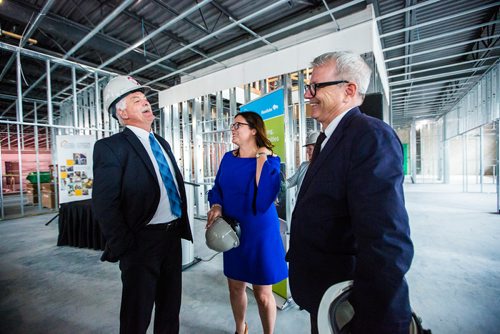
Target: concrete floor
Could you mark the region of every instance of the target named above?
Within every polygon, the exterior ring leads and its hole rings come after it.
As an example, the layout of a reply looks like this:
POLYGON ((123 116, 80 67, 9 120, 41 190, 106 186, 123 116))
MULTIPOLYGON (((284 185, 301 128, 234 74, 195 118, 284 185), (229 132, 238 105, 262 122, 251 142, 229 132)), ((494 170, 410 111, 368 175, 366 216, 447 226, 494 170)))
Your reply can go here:
MULTIPOLYGON (((3 198, 3 203, 0 199, 0 201, 3 205, 4 212, 3 213, 5 219, 12 219, 22 217, 24 216, 21 212, 21 196, 17 193, 4 193, 3 198)), ((57 214, 56 209, 51 209, 40 206, 40 207, 36 204, 28 204, 28 199, 26 193, 23 197, 23 205, 22 209, 25 217, 35 215, 52 213, 57 214)))
MULTIPOLYGON (((416 253, 408 278, 413 309, 423 318, 424 327, 433 329, 433 333, 500 333, 500 244, 497 239, 500 234, 500 215, 492 213, 496 210, 496 195, 492 193, 461 193, 461 186, 406 184, 406 195, 416 253)), ((0 245, 0 333, 117 333, 121 283, 118 265, 99 262, 100 251, 56 246, 58 230, 57 222, 43 226, 54 214, 0 221, 0 234, 2 238, 0 245)), ((181 333, 233 333, 233 323, 225 279, 222 273, 222 258, 219 254, 212 262, 202 262, 183 272, 183 300, 181 312, 181 333)), ((308 314, 294 306, 278 313, 275 333, 309 333, 308 314)), ((207 257, 213 253, 204 245, 203 222, 195 221, 195 254, 199 257, 207 257)), ((250 292, 248 315, 250 333, 262 333, 255 301, 250 292)))

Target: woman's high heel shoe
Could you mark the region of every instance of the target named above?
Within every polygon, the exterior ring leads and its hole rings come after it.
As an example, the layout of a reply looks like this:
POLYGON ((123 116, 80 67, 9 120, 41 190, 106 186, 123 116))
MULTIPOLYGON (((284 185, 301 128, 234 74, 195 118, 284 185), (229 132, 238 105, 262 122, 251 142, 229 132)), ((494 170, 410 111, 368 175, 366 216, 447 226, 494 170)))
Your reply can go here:
MULTIPOLYGON (((248 326, 246 322, 245 324, 245 328, 243 334, 248 334, 248 326)), ((238 334, 238 332, 235 332, 235 334, 238 334)))

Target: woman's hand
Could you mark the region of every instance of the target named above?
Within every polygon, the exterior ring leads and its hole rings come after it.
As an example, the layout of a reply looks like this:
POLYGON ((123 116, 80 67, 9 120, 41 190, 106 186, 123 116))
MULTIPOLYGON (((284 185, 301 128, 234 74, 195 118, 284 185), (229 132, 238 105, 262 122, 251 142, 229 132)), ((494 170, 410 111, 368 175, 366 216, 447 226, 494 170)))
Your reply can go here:
POLYGON ((216 218, 222 216, 222 207, 218 204, 214 204, 211 208, 207 213, 207 220, 206 229, 208 229, 214 222, 216 218))
POLYGON ((260 147, 257 151, 257 155, 265 155, 265 156, 273 154, 272 153, 272 151, 265 147, 260 147))
POLYGON ((256 154, 257 161, 256 172, 256 186, 260 185, 259 184, 261 174, 264 163, 267 161, 267 157, 272 154, 272 151, 270 150, 266 147, 259 147, 256 154))

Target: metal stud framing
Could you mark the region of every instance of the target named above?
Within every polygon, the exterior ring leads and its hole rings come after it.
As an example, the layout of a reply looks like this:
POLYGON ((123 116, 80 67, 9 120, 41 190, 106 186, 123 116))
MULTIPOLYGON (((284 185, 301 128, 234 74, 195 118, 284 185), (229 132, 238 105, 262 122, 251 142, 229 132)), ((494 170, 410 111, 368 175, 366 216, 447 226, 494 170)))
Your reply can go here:
MULTIPOLYGON (((56 166, 55 157, 55 144, 54 139, 56 134, 68 133, 95 134, 97 140, 104 135, 119 130, 117 125, 110 126, 108 114, 102 111, 100 96, 98 90, 102 90, 102 83, 100 83, 96 72, 94 72, 96 82, 94 86, 89 86, 82 90, 78 90, 76 85, 77 79, 76 64, 66 61, 58 61, 58 65, 69 67, 72 79, 72 93, 66 101, 61 104, 54 105, 51 83, 51 62, 54 58, 31 52, 26 52, 17 47, 16 56, 17 86, 16 113, 16 120, 0 120, 0 124, 5 124, 7 129, 6 138, 9 150, 16 147, 19 165, 19 196, 17 202, 19 209, 9 217, 5 217, 5 204, 3 192, 4 186, 2 181, 0 181, 1 199, 1 219, 7 218, 25 214, 25 206, 23 167, 23 151, 28 149, 27 144, 32 145, 35 152, 35 168, 38 173, 40 169, 39 151, 42 144, 45 149, 51 149, 53 156, 52 164, 56 166), (23 92, 22 85, 23 81, 21 73, 22 72, 22 56, 33 57, 45 61, 45 72, 40 79, 45 79, 47 96, 45 101, 39 100, 25 99, 24 95, 29 91, 23 92), (12 144, 11 135, 11 125, 16 125, 16 140, 12 144), (39 119, 40 108, 45 106, 47 110, 45 118, 39 119), (25 115, 34 114, 34 121, 25 121, 25 115), (45 129, 43 136, 45 140, 42 142, 40 136, 40 129, 45 129), (54 116, 54 106, 56 107, 59 115, 56 119, 54 116), (33 139, 26 140, 27 135, 31 135, 33 139), (108 128, 103 127, 103 118, 108 128), (33 130, 28 129, 33 126, 33 130)), ((0 179, 3 180, 4 171, 0 167, 0 179)), ((38 203, 38 210, 42 210, 40 197, 38 203)), ((38 197, 41 193, 40 186, 38 182, 38 197)), ((87 71, 92 71, 90 67, 85 67, 87 71)), ((8 207, 12 207, 11 202, 8 207)))

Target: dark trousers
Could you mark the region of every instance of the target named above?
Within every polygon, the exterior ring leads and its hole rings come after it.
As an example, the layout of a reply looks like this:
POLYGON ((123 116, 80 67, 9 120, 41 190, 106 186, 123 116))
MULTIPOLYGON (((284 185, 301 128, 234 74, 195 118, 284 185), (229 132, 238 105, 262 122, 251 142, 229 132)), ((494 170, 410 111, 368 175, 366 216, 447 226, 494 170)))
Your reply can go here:
POLYGON ((318 330, 317 317, 316 315, 310 314, 311 330, 311 334, 318 334, 318 330))
POLYGON ((181 263, 182 259, 180 234, 177 229, 165 230, 145 228, 136 235, 136 247, 126 252, 120 260, 120 268, 123 287, 120 316, 120 334, 142 334, 146 332, 150 322, 153 306, 155 304, 154 334, 179 334, 179 317, 182 289, 181 277, 182 273, 181 263))

